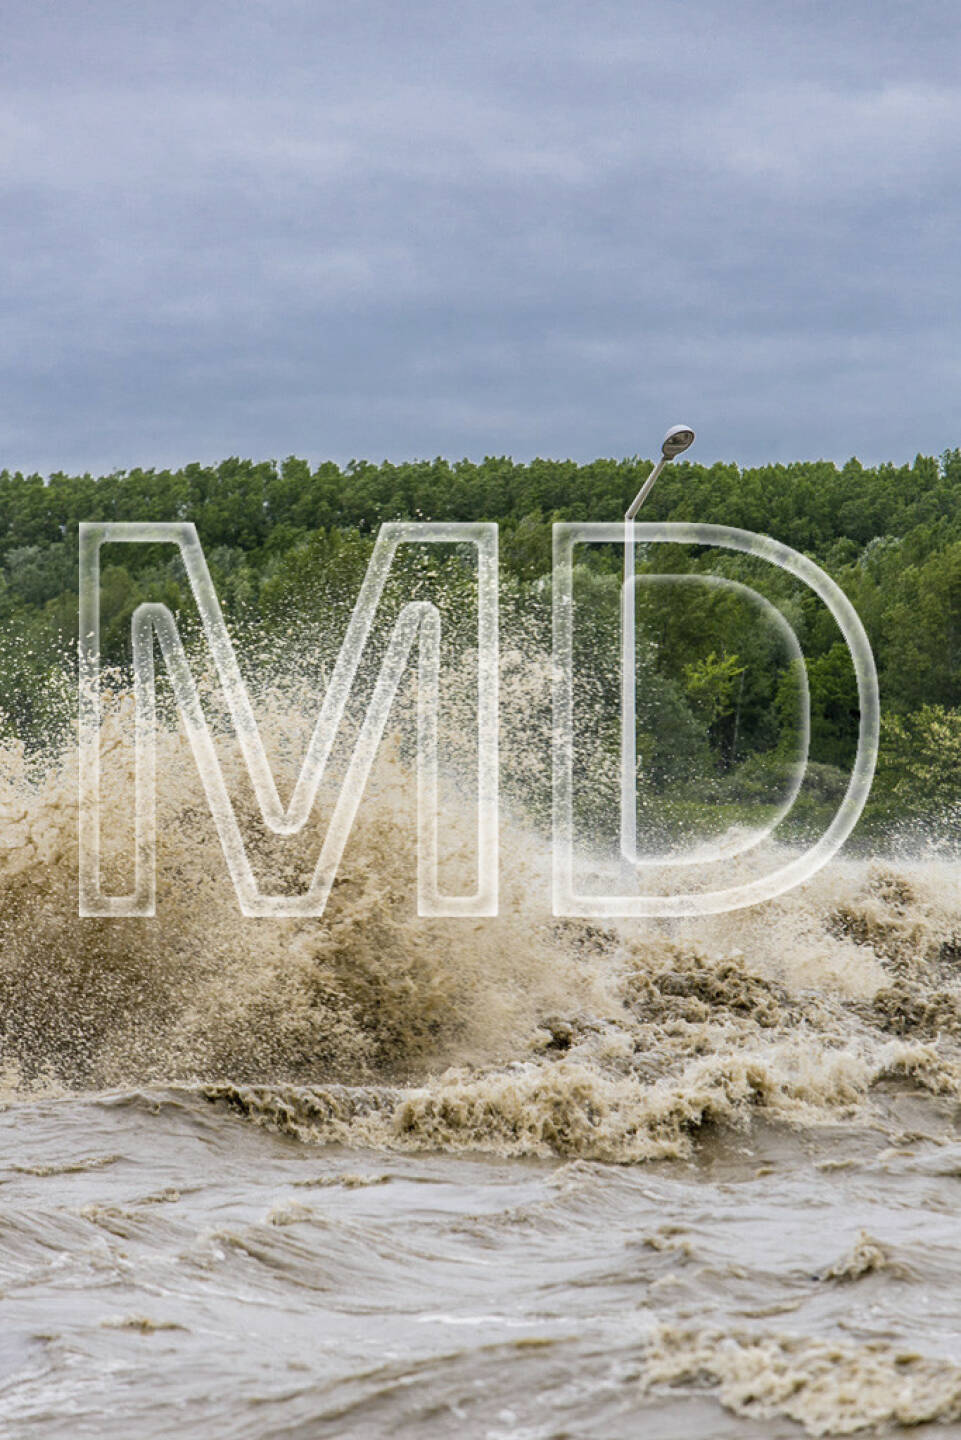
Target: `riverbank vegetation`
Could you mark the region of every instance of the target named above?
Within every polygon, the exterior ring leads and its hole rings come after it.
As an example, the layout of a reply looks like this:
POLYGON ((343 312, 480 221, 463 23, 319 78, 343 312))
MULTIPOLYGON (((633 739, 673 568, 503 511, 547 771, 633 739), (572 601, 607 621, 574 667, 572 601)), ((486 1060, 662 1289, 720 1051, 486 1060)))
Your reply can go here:
MULTIPOLYGON (((380 523, 394 519, 498 521, 505 621, 549 646, 551 527, 558 520, 618 521, 649 470, 645 459, 514 463, 511 459, 314 466, 291 456, 281 463, 233 459, 174 470, 136 469, 98 477, 0 472, 0 703, 6 727, 29 742, 53 721, 55 677, 74 661, 77 636, 78 524, 81 520, 191 520, 196 526, 229 623, 288 638, 299 619, 353 603, 380 523)), ((643 511, 644 521, 702 521, 766 533, 813 558, 840 586, 861 616, 875 655, 881 684, 883 725, 879 772, 861 834, 915 827, 955 839, 961 813, 961 449, 901 466, 817 461, 749 468, 681 463, 668 467, 643 511)), ((649 545, 638 553, 638 750, 645 784, 679 811, 708 799, 722 814, 769 803, 772 781, 788 764, 801 681, 777 632, 734 585, 646 583, 657 574, 716 575, 760 590, 784 613, 801 642, 810 686, 812 772, 801 804, 833 803, 842 794, 857 735, 857 694, 853 668, 831 614, 801 583, 748 557, 690 547, 649 545)), ((129 652, 130 617, 141 600, 159 600, 184 614, 191 604, 183 573, 164 546, 133 546, 104 553, 102 608, 105 654, 121 663, 129 652)), ((582 624, 576 643, 581 666, 603 651, 616 659, 621 553, 616 546, 591 546, 578 553, 575 601, 582 624)), ((616 669, 597 665, 603 704, 594 711, 604 754, 616 751, 616 669)), ((452 580, 461 561, 453 554, 440 562, 452 580)), ((407 567, 407 593, 417 593, 419 571, 407 567)))

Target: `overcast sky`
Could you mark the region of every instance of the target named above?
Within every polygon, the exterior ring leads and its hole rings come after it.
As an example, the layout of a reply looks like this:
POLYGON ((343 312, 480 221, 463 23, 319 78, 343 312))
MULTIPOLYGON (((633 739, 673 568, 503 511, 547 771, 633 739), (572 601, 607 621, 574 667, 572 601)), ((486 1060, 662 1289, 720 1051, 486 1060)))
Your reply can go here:
POLYGON ((244 456, 330 458, 651 455, 666 425, 683 420, 699 430, 692 459, 756 462, 822 457, 904 461, 961 444, 961 23, 956 1, 851 0, 738 3, 395 0, 136 0, 4 0, 0 41, 0 364, 0 468, 82 471, 244 456))

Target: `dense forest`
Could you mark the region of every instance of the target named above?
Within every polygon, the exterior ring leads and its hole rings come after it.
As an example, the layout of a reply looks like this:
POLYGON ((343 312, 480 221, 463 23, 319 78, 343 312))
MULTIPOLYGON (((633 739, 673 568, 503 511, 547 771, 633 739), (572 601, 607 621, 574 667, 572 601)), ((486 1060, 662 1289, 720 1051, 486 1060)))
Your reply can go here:
MULTIPOLYGON (((52 681, 74 662, 77 624, 78 524, 81 520, 191 520, 198 530, 228 621, 282 633, 293 616, 310 611, 332 594, 355 595, 379 524, 396 518, 499 522, 503 587, 509 608, 527 609, 547 625, 552 523, 561 520, 618 520, 649 471, 647 460, 531 461, 368 463, 311 465, 292 456, 281 463, 228 459, 217 465, 78 476, 0 472, 0 707, 5 727, 31 743, 52 720, 52 681)), ((919 819, 940 836, 954 834, 961 800, 961 449, 901 466, 807 462, 742 469, 733 464, 668 466, 643 511, 642 520, 697 520, 767 533, 812 557, 845 590, 865 624, 877 661, 882 693, 883 735, 878 778, 866 821, 867 831, 919 819)), ((797 677, 751 609, 727 595, 690 587, 666 604, 643 586, 638 593, 641 644, 638 745, 646 776, 663 790, 682 791, 694 757, 712 771, 715 801, 749 801, 759 773, 773 766, 784 745, 780 720, 797 700, 797 677)), ((858 730, 854 673, 836 625, 815 596, 777 571, 761 578, 750 560, 654 545, 639 551, 639 572, 717 572, 763 589, 787 616, 803 644, 811 695, 811 756, 826 793, 836 794, 858 730)), ((161 547, 127 547, 104 565, 102 592, 105 649, 122 663, 129 643, 130 616, 142 599, 162 600, 178 612, 190 607, 183 576, 161 547)), ((620 557, 613 547, 591 547, 578 570, 590 645, 613 636, 620 557)))

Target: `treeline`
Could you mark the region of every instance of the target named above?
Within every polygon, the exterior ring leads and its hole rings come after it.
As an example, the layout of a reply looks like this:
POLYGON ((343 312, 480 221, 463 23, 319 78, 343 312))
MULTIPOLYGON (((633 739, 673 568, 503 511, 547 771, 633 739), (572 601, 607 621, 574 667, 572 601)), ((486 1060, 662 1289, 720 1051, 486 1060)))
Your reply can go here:
MULTIPOLYGON (((178 470, 132 470, 99 477, 0 472, 0 702, 9 726, 27 733, 46 715, 45 685, 76 648, 78 527, 80 520, 189 520, 196 525, 227 614, 268 628, 318 600, 318 586, 355 592, 376 530, 387 519, 495 520, 500 526, 502 572, 518 605, 527 597, 544 609, 543 577, 551 570, 551 524, 561 520, 618 521, 648 472, 648 460, 531 461, 492 457, 483 461, 321 464, 290 457, 281 463, 230 459, 214 466, 188 465, 178 470)), ((961 796, 961 449, 901 466, 805 462, 740 469, 737 465, 678 463, 665 470, 643 512, 644 520, 703 521, 767 533, 814 558, 844 589, 863 620, 877 658, 886 728, 878 796, 892 815, 922 806, 943 815, 961 796)), ((659 644, 646 679, 659 675, 675 730, 709 743, 719 776, 778 748, 778 713, 792 703, 792 682, 749 612, 693 594, 659 611, 645 595, 639 603, 659 644)), ((763 583, 799 633, 810 672, 813 756, 824 767, 843 767, 849 760, 857 727, 853 670, 832 619, 811 595, 784 577, 768 576, 763 583)), ((134 607, 144 599, 162 600, 177 611, 189 601, 181 573, 161 547, 132 547, 103 568, 104 643, 122 658, 134 607)), ((698 554, 655 546, 640 556, 640 571, 718 569, 698 554)), ((616 592, 611 588, 621 560, 613 550, 583 557, 606 597, 605 624, 616 623, 616 592)), ((721 572, 758 585, 752 565, 727 558, 721 572)))
MULTIPOLYGON (((265 555, 282 551, 321 528, 356 529, 367 533, 389 519, 496 520, 508 531, 558 520, 617 520, 650 470, 647 459, 597 460, 581 466, 569 461, 536 460, 524 465, 502 456, 481 462, 436 460, 396 464, 352 461, 343 469, 329 461, 312 469, 306 461, 291 456, 281 463, 228 459, 215 466, 188 465, 178 471, 133 469, 104 476, 30 475, 0 471, 0 558, 19 547, 70 544, 80 520, 193 520, 205 545, 240 548, 257 568, 265 555)), ((961 450, 952 450, 937 458, 918 455, 912 466, 864 467, 854 458, 841 468, 826 460, 750 468, 677 462, 664 471, 644 510, 645 518, 726 524, 771 534, 829 567, 847 564, 872 540, 892 537, 909 544, 912 561, 961 537, 961 450)))

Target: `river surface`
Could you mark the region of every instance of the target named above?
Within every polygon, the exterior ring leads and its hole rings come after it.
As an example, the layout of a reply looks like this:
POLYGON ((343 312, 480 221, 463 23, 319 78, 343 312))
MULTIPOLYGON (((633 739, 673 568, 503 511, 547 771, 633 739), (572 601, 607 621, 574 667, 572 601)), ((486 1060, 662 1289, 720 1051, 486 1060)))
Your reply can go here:
POLYGON ((624 1166, 588 1161, 388 1151, 315 1144, 250 1123, 231 1105, 185 1088, 154 1088, 10 1104, 1 1117, 4 1163, 0 1196, 0 1431, 12 1437, 370 1437, 751 1436, 848 1433, 870 1423, 881 1434, 960 1434, 961 1403, 961 1243, 961 1108, 954 1100, 919 1098, 899 1086, 876 1098, 882 1125, 825 1125, 802 1134, 758 1121, 745 1133, 704 1136, 691 1160, 624 1166))
MULTIPOLYGON (((838 859, 797 891, 747 911, 689 921, 588 923, 551 916, 543 856, 523 831, 504 826, 501 914, 481 921, 417 917, 410 774, 391 760, 375 775, 322 918, 251 921, 240 914, 195 771, 165 757, 158 912, 154 920, 78 918, 75 764, 67 753, 39 773, 14 751, 0 769, 0 1435, 11 1439, 254 1440, 397 1436, 527 1440, 833 1435, 961 1436, 961 865, 947 858, 838 859)), ((108 884, 123 886, 132 779, 128 759, 106 781, 105 815, 119 837, 103 859, 108 884)), ((293 853, 254 838, 257 863, 296 889, 318 847, 322 816, 293 853)))

